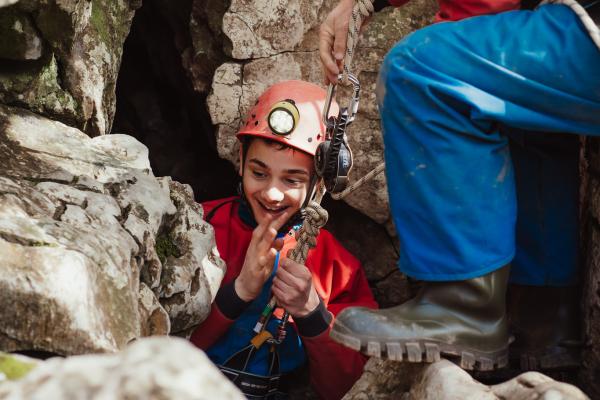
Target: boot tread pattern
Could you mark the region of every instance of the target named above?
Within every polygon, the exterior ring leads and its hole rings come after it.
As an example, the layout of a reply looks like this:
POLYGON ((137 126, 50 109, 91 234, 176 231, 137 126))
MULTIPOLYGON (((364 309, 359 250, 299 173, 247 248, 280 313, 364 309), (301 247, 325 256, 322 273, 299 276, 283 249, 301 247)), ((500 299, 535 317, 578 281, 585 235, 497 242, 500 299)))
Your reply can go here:
POLYGON ((505 367, 508 363, 508 354, 507 349, 489 353, 481 353, 470 351, 466 351, 458 346, 442 343, 438 343, 425 341, 393 342, 381 343, 377 341, 370 340, 364 343, 358 338, 332 330, 330 334, 333 339, 355 350, 374 357, 389 359, 395 361, 406 361, 416 363, 424 362, 431 363, 439 361, 442 357, 458 363, 460 367, 466 370, 487 371, 505 367))

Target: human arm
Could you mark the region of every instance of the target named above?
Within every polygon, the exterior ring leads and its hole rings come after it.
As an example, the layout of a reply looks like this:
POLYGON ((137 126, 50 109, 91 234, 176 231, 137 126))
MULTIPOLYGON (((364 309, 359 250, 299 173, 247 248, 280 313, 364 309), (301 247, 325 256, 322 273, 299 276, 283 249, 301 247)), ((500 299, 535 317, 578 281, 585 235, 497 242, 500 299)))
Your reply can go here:
POLYGON ((349 306, 377 307, 370 290, 360 263, 327 232, 322 230, 317 240, 317 247, 310 251, 306 264, 313 275, 313 283, 322 301, 321 305, 304 317, 295 317, 294 322, 304 344, 308 358, 311 384, 320 397, 326 399, 341 398, 360 376, 367 358, 356 352, 332 341, 329 336, 334 317, 342 310, 349 306))
POLYGON ((208 317, 196 328, 191 337, 191 341, 197 346, 206 350, 225 334, 234 321, 240 316, 260 292, 264 283, 270 276, 275 258, 282 245, 281 239, 276 239, 277 231, 289 216, 285 213, 276 218, 267 218, 252 231, 251 238, 248 231, 236 231, 235 240, 230 241, 231 246, 227 246, 227 236, 217 235, 218 243, 222 244, 228 261, 228 269, 225 277, 213 303, 208 317))

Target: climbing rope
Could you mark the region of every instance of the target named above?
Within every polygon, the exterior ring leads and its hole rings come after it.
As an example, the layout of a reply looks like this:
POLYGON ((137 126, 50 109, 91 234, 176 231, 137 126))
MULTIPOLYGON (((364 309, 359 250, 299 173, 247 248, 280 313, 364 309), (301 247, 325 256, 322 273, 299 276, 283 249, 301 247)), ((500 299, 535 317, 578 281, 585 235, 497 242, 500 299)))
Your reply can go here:
POLYGON ((386 163, 382 162, 376 166, 376 167, 361 178, 352 184, 347 188, 343 191, 339 193, 330 193, 330 195, 333 199, 338 200, 343 199, 380 173, 384 170, 385 164, 386 163))
MULTIPOLYGON (((322 227, 327 223, 328 213, 320 204, 326 191, 322 178, 317 185, 314 199, 304 208, 305 216, 302 227, 298 230, 297 243, 290 253, 290 259, 300 264, 305 264, 309 249, 316 247, 316 239, 322 227)), ((346 51, 344 62, 342 82, 348 82, 353 54, 359 37, 361 27, 365 19, 375 11, 371 0, 357 0, 352 12, 352 16, 349 26, 346 51)), ((385 169, 383 162, 374 169, 340 193, 330 195, 335 199, 343 198, 351 193, 385 169)), ((273 295, 254 328, 257 337, 262 336, 268 320, 276 306, 276 300, 273 295)), ((268 337, 265 341, 272 344, 279 344, 285 339, 286 327, 289 317, 289 313, 285 311, 277 330, 277 337, 268 337)))
POLYGON ((342 81, 347 84, 347 78, 350 73, 350 68, 356 45, 357 45, 360 33, 360 29, 365 19, 374 13, 373 0, 357 0, 352 12, 352 17, 349 23, 349 27, 346 50, 343 68, 344 74, 342 81))
MULTIPOLYGON (((358 42, 361 27, 366 19, 374 13, 373 0, 357 0, 352 12, 352 17, 350 21, 349 26, 346 50, 344 61, 342 82, 347 84, 355 48, 358 42)), ((343 199, 380 173, 384 170, 384 162, 381 162, 372 170, 340 193, 330 193, 331 197, 336 200, 343 199)))

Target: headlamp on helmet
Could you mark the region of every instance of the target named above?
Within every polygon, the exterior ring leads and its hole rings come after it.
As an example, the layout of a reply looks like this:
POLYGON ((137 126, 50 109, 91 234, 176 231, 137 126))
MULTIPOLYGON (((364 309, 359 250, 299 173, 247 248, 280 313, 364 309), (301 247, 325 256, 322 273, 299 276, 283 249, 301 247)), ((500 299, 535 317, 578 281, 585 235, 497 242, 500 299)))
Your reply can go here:
POLYGON ((268 116, 268 123, 269 127, 274 134, 285 136, 290 134, 294 130, 298 123, 299 117, 299 111, 292 100, 285 100, 275 104, 271 109, 268 116))

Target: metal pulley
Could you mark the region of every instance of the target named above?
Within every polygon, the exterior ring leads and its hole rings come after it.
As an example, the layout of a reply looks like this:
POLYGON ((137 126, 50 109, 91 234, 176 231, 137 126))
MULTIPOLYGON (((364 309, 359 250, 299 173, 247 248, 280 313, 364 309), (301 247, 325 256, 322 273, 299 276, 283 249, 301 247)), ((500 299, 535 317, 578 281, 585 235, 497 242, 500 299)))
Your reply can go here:
POLYGON ((348 74, 348 79, 353 87, 353 93, 348 106, 340 109, 337 117, 332 116, 328 117, 336 85, 330 83, 323 111, 323 121, 326 127, 325 141, 318 146, 315 156, 315 166, 317 175, 323 179, 327 191, 333 194, 341 192, 347 187, 349 180, 349 174, 353 164, 352 152, 347 140, 346 129, 354 120, 358 109, 360 90, 360 84, 357 78, 353 74, 348 74))

